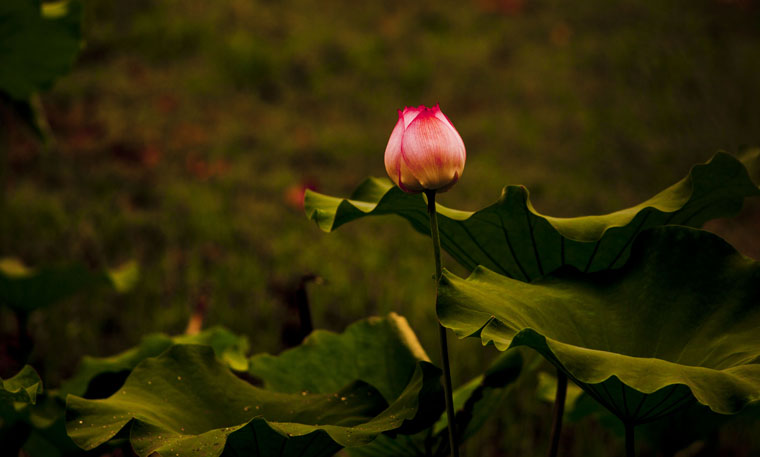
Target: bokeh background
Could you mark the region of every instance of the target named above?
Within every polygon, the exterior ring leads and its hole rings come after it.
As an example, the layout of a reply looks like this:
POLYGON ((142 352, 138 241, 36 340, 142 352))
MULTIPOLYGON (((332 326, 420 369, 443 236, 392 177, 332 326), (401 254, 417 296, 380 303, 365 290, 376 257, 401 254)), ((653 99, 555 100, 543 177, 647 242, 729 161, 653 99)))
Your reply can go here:
MULTIPOLYGON (((718 149, 734 153, 760 142, 760 5, 753 0, 604 1, 498 0, 361 2, 344 0, 106 1, 85 2, 84 49, 72 72, 41 98, 55 142, 46 149, 18 123, 3 118, 10 139, 0 229, 0 255, 17 257, 32 266, 80 262, 94 268, 111 268, 135 259, 140 266, 140 280, 129 294, 92 293, 31 315, 30 328, 35 344, 31 360, 49 386, 71 375, 83 354, 108 355, 132 346, 147 332, 182 333, 194 308, 206 308, 205 325, 219 324, 249 336, 254 352, 278 353, 284 346, 283 331, 296 317, 288 304, 303 275, 317 274, 322 280, 308 286, 315 326, 339 331, 359 317, 396 311, 408 317, 434 361, 437 354, 430 243, 400 219, 372 218, 325 235, 306 219, 300 206, 304 188, 346 197, 367 175, 384 176, 383 152, 400 107, 439 103, 464 138, 469 158, 461 182, 439 199, 444 205, 471 210, 493 203, 506 184, 526 184, 538 211, 559 217, 609 212, 638 203, 687 175, 690 165, 708 160, 718 149)), ((510 404, 467 448, 469 456, 542 455, 548 442, 551 405, 536 402, 531 379, 525 378, 510 404)), ((575 455, 610 456, 621 452, 621 439, 591 418, 568 427, 563 445, 575 455)), ((760 259, 760 206, 750 203, 738 218, 710 225, 750 256, 760 259)), ((495 351, 472 341, 452 341, 455 385, 483 371, 495 351)), ((721 436, 732 455, 748 455, 758 435, 746 429, 721 436)), ((12 313, 0 309, 0 338, 10 342, 17 331, 12 313)), ((451 259, 446 265, 461 273, 451 259)))

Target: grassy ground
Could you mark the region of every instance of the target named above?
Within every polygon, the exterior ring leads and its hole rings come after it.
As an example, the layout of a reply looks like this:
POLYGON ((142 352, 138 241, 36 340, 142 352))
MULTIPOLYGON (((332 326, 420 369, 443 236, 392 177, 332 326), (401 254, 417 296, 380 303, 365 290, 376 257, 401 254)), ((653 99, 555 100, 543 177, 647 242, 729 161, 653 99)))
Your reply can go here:
MULTIPOLYGON (((209 303, 207 324, 221 324, 250 336, 254 351, 278 352, 282 346, 279 323, 290 318, 281 293, 304 274, 316 273, 325 284, 309 286, 316 326, 337 330, 362 316, 397 311, 407 316, 433 358, 437 356, 430 243, 399 219, 366 220, 323 235, 291 200, 299 186, 309 185, 327 193, 346 195, 367 175, 384 176, 382 155, 399 107, 439 102, 464 137, 469 159, 461 183, 440 199, 445 205, 472 210, 495 201, 504 184, 526 184, 539 211, 560 216, 612 211, 642 200, 684 176, 691 164, 707 160, 718 148, 735 152, 743 145, 760 144, 760 59, 760 7, 750 0, 576 2, 509 0, 348 2, 307 0, 210 2, 185 0, 115 2, 92 0, 87 3, 86 47, 76 69, 42 98, 58 143, 47 153, 13 127, 5 212, 0 223, 0 254, 19 257, 32 266, 78 260, 97 268, 137 259, 143 272, 138 288, 126 295, 95 294, 34 315, 30 324, 37 344, 32 361, 52 385, 72 372, 82 354, 104 355, 126 348, 150 331, 181 332, 198 301, 209 303)), ((550 406, 534 402, 528 378, 510 408, 470 446, 469 455, 540 455, 547 444, 550 406)), ((480 372, 494 353, 473 341, 452 343, 455 385, 480 372)), ((620 440, 592 421, 576 427, 599 440, 567 439, 576 456, 617 455, 620 440)), ((756 234, 760 210, 754 204, 737 224, 715 224, 751 255, 760 256, 756 234)), ((3 333, 13 330, 10 315, 1 311, 3 333)))

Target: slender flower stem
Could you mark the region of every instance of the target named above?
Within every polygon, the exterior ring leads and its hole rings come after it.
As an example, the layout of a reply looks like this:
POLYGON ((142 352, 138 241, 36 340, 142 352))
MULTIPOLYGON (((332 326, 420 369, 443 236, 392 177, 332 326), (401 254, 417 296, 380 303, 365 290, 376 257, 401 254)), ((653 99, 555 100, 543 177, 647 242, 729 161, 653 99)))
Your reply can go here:
MULTIPOLYGON (((453 404, 451 378, 447 342, 446 330, 439 322, 439 331, 440 345, 444 376, 444 389, 448 428, 451 453, 451 457, 459 457, 459 450, 457 445, 455 425, 455 416, 453 404)), ((430 218, 431 237, 433 243, 436 271, 435 277, 437 294, 438 285, 442 275, 441 251, 436 209, 435 202, 436 191, 425 191, 428 201, 428 211, 430 218)))
POLYGON ((635 448, 634 429, 635 425, 630 422, 625 422, 625 439, 626 457, 635 457, 635 448))
POLYGON ((559 445, 563 420, 564 410, 566 400, 567 386, 568 379, 566 374, 557 369, 557 387, 555 397, 551 438, 550 448, 548 455, 550 457, 556 457, 558 454, 559 445))

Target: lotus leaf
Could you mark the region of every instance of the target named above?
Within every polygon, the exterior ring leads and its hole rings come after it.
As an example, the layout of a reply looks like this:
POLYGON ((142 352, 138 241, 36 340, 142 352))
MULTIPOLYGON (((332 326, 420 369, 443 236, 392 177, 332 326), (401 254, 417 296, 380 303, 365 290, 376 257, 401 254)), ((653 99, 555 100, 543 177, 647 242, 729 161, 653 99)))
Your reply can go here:
POLYGON ((439 370, 427 362, 419 362, 403 391, 389 405, 378 390, 363 381, 346 380, 346 386, 330 393, 315 393, 307 391, 286 393, 254 387, 236 376, 216 359, 211 348, 191 345, 174 345, 157 358, 144 360, 132 372, 121 390, 107 399, 87 400, 70 395, 67 400, 67 431, 72 438, 81 448, 90 449, 110 439, 130 424, 131 441, 138 455, 146 456, 156 452, 172 455, 220 455, 224 451, 241 455, 326 456, 333 454, 342 447, 366 444, 383 432, 395 431, 417 416, 421 397, 439 389, 439 370))
POLYGON ((569 267, 529 284, 503 276, 479 266, 466 281, 446 271, 440 285, 437 311, 443 325, 453 330, 461 337, 480 337, 484 345, 491 343, 501 350, 518 346, 529 346, 536 350, 626 423, 635 424, 654 420, 691 403, 693 399, 719 413, 734 414, 749 404, 760 400, 760 277, 760 263, 741 255, 722 239, 708 232, 684 227, 661 227, 642 231, 633 244, 630 260, 620 269, 586 275, 569 267))
MULTIPOLYGON (((636 233, 650 227, 669 224, 698 227, 710 219, 730 216, 738 212, 745 197, 760 195, 760 189, 747 172, 757 169, 758 155, 756 151, 739 160, 726 153, 718 153, 707 163, 694 166, 685 178, 642 203, 632 207, 604 215, 567 218, 559 218, 542 215, 533 208, 526 188, 521 186, 507 186, 497 203, 475 212, 461 211, 437 205, 442 248, 469 271, 480 265, 506 276, 528 282, 566 265, 590 272, 619 267, 624 264, 636 233)), ((335 198, 307 190, 305 205, 306 213, 322 230, 331 231, 346 223, 365 216, 395 214, 409 221, 416 230, 425 235, 430 234, 426 204, 421 194, 406 194, 386 179, 369 178, 347 199, 335 198)))
POLYGON ((179 344, 193 344, 211 346, 218 357, 236 371, 246 371, 248 363, 245 358, 248 350, 248 340, 244 337, 238 336, 223 327, 212 327, 194 335, 181 335, 173 337, 158 333, 145 336, 139 345, 114 356, 99 358, 87 356, 83 358, 77 371, 73 377, 63 383, 60 390, 60 395, 64 398, 68 394, 88 397, 86 398, 109 396, 118 389, 131 370, 140 362, 149 357, 155 357, 159 355, 172 345, 179 344), (116 385, 92 386, 92 381, 100 377, 116 381, 116 385), (115 380, 110 377, 120 378, 115 380))

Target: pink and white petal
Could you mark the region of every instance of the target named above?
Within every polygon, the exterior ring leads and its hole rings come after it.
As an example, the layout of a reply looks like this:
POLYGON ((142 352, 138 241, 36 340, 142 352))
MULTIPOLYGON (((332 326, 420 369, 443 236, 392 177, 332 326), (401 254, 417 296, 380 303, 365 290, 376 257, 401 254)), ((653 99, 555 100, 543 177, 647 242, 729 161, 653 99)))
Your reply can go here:
POLYGON ((463 153, 463 159, 466 159, 466 153, 463 140, 462 141, 461 137, 451 121, 440 109, 438 104, 432 108, 435 117, 442 121, 450 127, 456 134, 458 136, 461 143, 463 153))
POLYGON ((422 112, 423 112, 427 109, 423 104, 418 107, 405 107, 402 114, 404 120, 405 128, 408 128, 409 124, 422 112))
POLYGON ((459 178, 460 174, 456 172, 451 182, 447 185, 441 188, 436 189, 437 194, 438 193, 442 193, 446 192, 452 188, 457 182, 459 178))
POLYGON ((453 125, 448 118, 440 109, 439 104, 436 104, 435 106, 431 108, 432 111, 435 116, 436 117, 440 120, 446 123, 447 123, 453 127, 453 125))
POLYGON ((387 173, 392 180, 396 185, 399 185, 399 178, 401 158, 401 151, 402 141, 404 134, 404 123, 401 111, 399 109, 399 118, 392 132, 385 150, 384 161, 387 173))
POLYGON ((408 193, 417 193, 421 192, 425 190, 425 188, 419 181, 411 172, 403 160, 400 160, 399 177, 399 181, 398 186, 404 191, 408 193))
POLYGON ((405 131, 401 149, 403 162, 424 188, 433 190, 448 186, 455 177, 461 176, 464 166, 465 151, 463 141, 456 131, 437 117, 432 110, 426 110, 417 116, 405 131))

